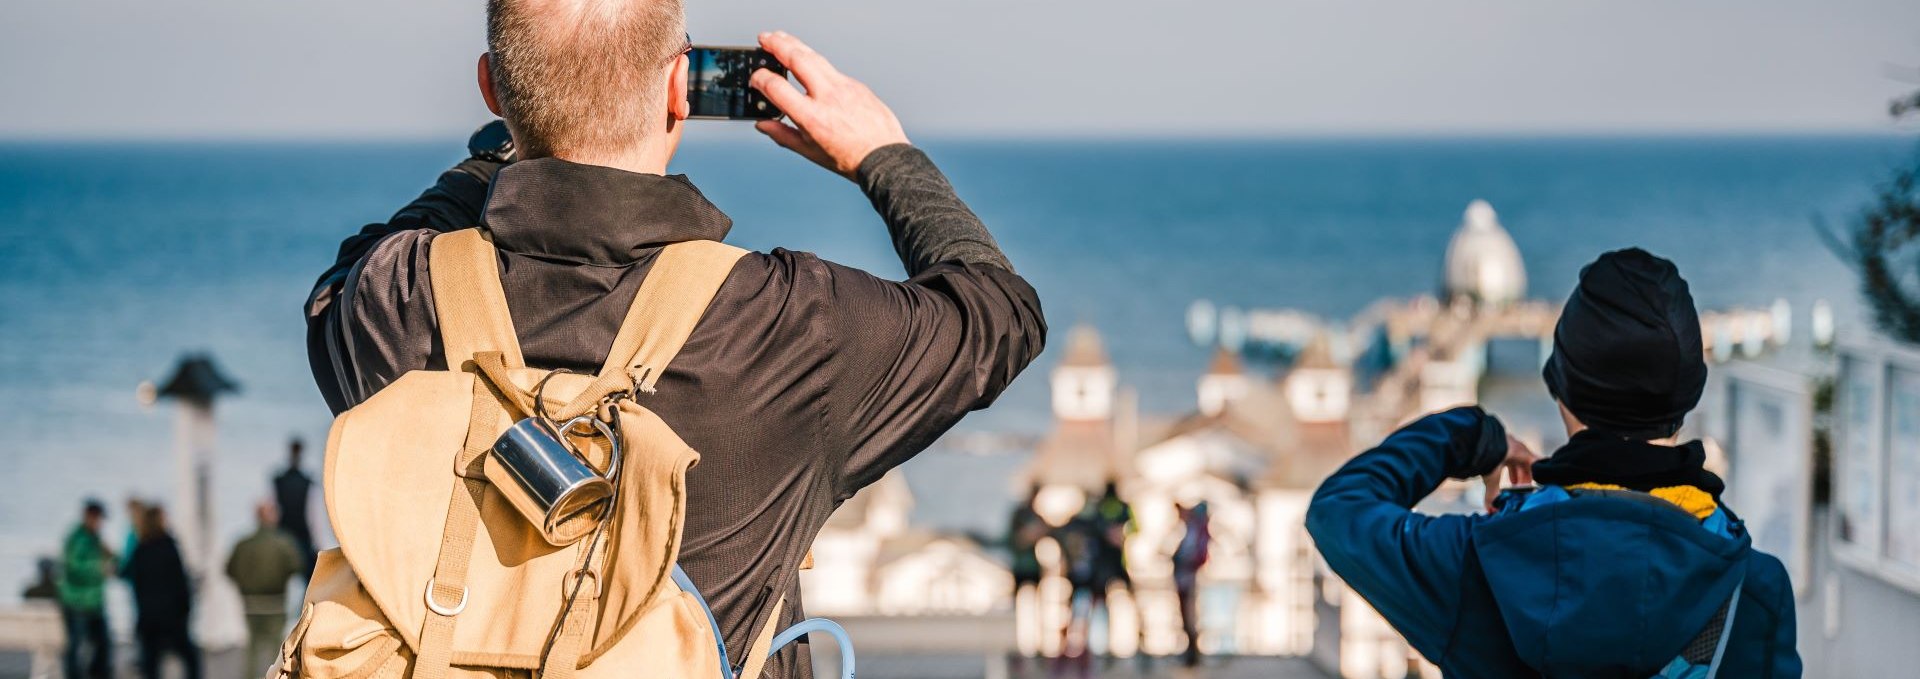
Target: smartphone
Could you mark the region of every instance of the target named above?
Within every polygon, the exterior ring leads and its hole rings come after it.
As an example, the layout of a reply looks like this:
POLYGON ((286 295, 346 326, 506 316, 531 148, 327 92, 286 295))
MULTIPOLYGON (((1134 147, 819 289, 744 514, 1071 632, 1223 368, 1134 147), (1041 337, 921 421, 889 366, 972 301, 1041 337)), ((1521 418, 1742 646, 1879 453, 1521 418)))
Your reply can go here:
POLYGON ((787 69, 769 53, 757 47, 696 46, 689 53, 689 98, 692 118, 736 120, 778 119, 784 115, 761 92, 749 86, 750 77, 757 69, 765 68, 785 78, 787 69))

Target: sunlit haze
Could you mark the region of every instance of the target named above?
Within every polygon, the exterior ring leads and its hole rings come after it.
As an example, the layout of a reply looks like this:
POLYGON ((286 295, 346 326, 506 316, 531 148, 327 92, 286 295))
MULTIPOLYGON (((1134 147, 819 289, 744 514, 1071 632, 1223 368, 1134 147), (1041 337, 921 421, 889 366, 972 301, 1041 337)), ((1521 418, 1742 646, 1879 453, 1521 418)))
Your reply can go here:
MULTIPOLYGON (((758 30, 780 28, 798 34, 886 96, 915 132, 936 134, 1126 136, 1481 133, 1874 131, 1887 129, 1886 100, 1913 87, 1920 65, 1920 3, 1905 0, 1761 1, 1539 0, 1393 1, 1206 0, 1178 3, 1137 0, 834 0, 830 2, 690 2, 687 8, 696 41, 745 44, 758 30)), ((142 137, 394 138, 462 133, 487 115, 474 86, 474 58, 483 48, 482 2, 449 0, 293 2, 225 0, 98 0, 87 2, 9 2, 0 15, 0 138, 142 137)))

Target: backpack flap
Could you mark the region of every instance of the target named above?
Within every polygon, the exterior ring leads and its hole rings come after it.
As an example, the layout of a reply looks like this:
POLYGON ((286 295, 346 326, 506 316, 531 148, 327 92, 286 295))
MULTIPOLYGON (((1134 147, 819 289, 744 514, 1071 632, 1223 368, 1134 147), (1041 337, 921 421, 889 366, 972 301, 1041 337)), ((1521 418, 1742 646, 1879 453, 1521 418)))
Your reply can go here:
POLYGON ((328 440, 323 486, 329 519, 344 556, 380 611, 413 649, 419 647, 419 633, 426 614, 424 592, 435 573, 446 520, 457 489, 466 493, 465 483, 451 472, 453 457, 464 449, 476 380, 474 374, 418 371, 406 374, 336 420, 328 440))
POLYGON ((700 458, 656 414, 627 400, 618 406, 625 463, 616 493, 618 498, 609 539, 608 559, 600 576, 605 580, 596 630, 582 660, 589 664, 621 639, 645 611, 661 600, 679 554, 686 507, 686 472, 700 458))

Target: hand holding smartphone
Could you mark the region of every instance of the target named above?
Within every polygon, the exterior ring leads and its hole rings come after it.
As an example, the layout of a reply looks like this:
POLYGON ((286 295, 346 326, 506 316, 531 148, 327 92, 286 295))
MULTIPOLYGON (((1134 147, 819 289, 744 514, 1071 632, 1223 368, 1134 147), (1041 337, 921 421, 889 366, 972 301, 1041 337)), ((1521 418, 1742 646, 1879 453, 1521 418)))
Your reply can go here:
POLYGON ((889 145, 909 143, 897 117, 865 84, 838 71, 831 63, 798 39, 781 31, 759 35, 760 45, 780 63, 792 69, 804 92, 787 79, 785 70, 760 69, 751 74, 750 85, 787 116, 785 120, 760 120, 754 127, 780 145, 848 179, 856 179, 858 167, 872 151, 889 145))
POLYGON ((760 69, 766 69, 784 77, 788 70, 772 54, 758 47, 736 47, 695 45, 688 54, 689 64, 688 88, 692 119, 773 120, 783 116, 783 112, 750 84, 753 73, 760 69))

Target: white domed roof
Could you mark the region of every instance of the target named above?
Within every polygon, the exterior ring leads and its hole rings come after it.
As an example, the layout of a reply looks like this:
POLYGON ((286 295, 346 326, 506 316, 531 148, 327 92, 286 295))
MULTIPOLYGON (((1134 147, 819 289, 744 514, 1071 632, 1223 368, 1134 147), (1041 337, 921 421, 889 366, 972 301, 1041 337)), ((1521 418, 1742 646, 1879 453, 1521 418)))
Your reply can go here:
POLYGON ((1484 200, 1475 200, 1468 206, 1461 225, 1450 240, 1445 259, 1444 297, 1451 300, 1463 298, 1485 304, 1504 304, 1521 300, 1526 294, 1526 273, 1517 246, 1499 223, 1494 209, 1484 200))

